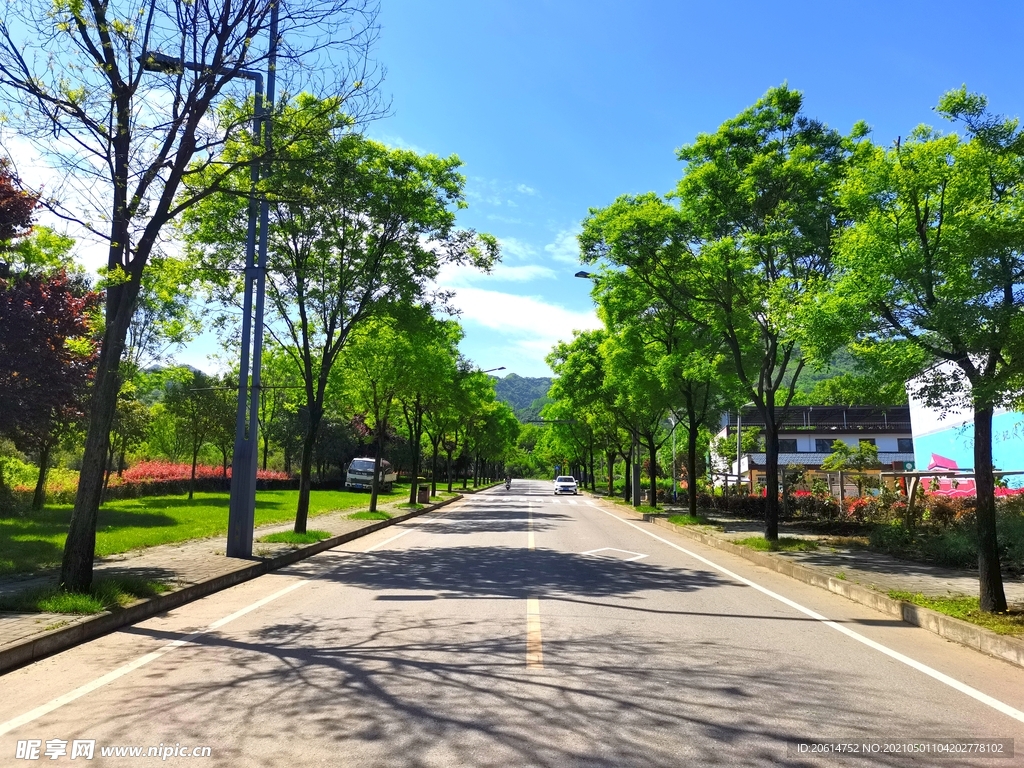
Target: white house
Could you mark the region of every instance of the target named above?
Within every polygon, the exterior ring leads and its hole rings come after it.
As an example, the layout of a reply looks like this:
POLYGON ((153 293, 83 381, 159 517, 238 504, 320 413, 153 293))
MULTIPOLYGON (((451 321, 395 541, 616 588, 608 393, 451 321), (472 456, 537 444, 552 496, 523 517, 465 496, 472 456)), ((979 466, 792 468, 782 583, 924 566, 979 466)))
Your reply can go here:
MULTIPOLYGON (((884 469, 914 469, 914 447, 909 406, 870 407, 864 406, 790 406, 780 429, 780 452, 778 460, 780 471, 791 465, 802 466, 806 472, 805 479, 808 484, 816 477, 828 478, 838 494, 838 477, 834 472, 830 477, 821 470, 821 463, 832 451, 832 443, 838 439, 854 447, 861 441, 869 442, 876 446, 880 463, 884 469)), ((765 485, 766 454, 762 451, 749 453, 740 452, 738 462, 736 451, 719 456, 712 452, 712 466, 716 475, 715 485, 722 485, 727 472, 731 483, 740 482, 752 490, 755 485, 765 485)), ((721 427, 715 438, 726 438, 728 446, 736 446, 736 430, 757 429, 764 434, 764 422, 753 407, 746 408, 723 415, 721 427)))

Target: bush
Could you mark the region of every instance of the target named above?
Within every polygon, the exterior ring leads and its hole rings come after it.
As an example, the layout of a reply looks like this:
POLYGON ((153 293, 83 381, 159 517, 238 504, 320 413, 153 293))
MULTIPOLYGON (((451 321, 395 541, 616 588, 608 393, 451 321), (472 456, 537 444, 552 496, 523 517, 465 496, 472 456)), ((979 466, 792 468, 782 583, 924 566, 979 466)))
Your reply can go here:
POLYGON ((880 551, 895 554, 903 553, 913 544, 913 534, 900 522, 894 522, 876 525, 870 533, 870 543, 871 547, 880 551))
POLYGON ((945 528, 956 522, 973 523, 977 500, 973 497, 951 497, 939 495, 928 495, 925 499, 926 520, 945 528))
POLYGON ((698 508, 719 510, 736 516, 760 519, 765 518, 765 498, 760 496, 742 495, 716 496, 713 497, 707 494, 699 494, 697 501, 698 508))

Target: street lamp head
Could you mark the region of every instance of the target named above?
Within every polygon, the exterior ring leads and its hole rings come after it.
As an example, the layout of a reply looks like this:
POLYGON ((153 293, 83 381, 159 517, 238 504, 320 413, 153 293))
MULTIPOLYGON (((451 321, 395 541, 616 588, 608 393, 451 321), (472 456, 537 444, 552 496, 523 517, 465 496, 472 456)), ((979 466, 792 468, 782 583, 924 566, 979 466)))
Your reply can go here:
POLYGON ((596 276, 594 274, 583 270, 581 270, 574 274, 574 277, 579 278, 588 279, 592 279, 596 276))
POLYGON ((150 51, 136 58, 146 71, 168 74, 181 74, 185 68, 185 62, 181 59, 170 56, 157 51, 150 51))
POLYGON ((505 366, 501 366, 501 367, 494 368, 481 371, 481 373, 489 373, 495 371, 505 370, 505 366))

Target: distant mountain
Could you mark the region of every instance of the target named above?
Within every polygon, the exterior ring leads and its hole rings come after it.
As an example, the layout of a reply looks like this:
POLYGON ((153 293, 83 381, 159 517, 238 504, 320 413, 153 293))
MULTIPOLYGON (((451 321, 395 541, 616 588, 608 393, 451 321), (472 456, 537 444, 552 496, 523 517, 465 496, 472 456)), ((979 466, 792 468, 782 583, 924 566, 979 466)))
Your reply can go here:
POLYGON ((496 380, 495 387, 498 399, 510 405, 521 420, 538 419, 537 413, 546 400, 547 393, 554 379, 546 377, 522 377, 513 373, 496 380))

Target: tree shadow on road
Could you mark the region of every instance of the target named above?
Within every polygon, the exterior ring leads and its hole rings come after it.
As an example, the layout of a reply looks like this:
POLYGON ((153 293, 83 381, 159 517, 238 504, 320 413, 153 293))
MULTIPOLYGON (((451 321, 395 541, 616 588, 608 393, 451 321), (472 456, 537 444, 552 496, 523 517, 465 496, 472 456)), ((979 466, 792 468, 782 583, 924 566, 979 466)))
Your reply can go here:
POLYGON ((622 596, 648 591, 689 592, 733 583, 707 571, 666 568, 637 561, 632 562, 545 549, 528 550, 510 547, 455 546, 451 547, 377 551, 356 555, 334 552, 292 567, 303 575, 375 590, 422 590, 452 598, 502 595, 511 598, 566 595, 595 596, 622 596))

